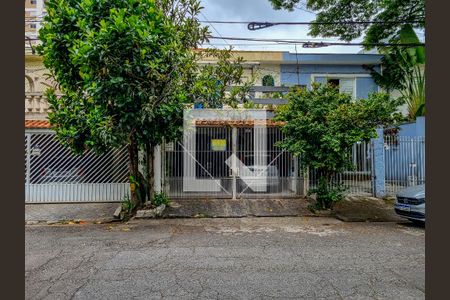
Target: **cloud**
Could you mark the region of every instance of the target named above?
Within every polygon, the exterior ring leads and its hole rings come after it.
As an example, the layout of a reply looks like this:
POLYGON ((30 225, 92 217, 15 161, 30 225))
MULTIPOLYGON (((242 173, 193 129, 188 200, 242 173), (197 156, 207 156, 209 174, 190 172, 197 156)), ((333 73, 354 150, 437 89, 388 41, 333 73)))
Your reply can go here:
MULTIPOLYGON (((285 10, 274 10, 268 0, 200 0, 204 8, 200 19, 228 21, 254 21, 287 22, 304 21, 309 22, 314 20, 314 15, 310 13, 300 10, 289 12, 285 10)), ((308 35, 309 30, 308 26, 303 26, 281 25, 255 31, 249 31, 246 24, 211 24, 204 23, 210 27, 210 31, 214 36, 233 37, 268 38, 285 39, 298 39, 332 41, 338 41, 335 39, 328 39, 314 38, 308 35)), ((235 49, 242 50, 251 50, 286 51, 295 52, 295 47, 292 45, 267 45, 267 42, 227 41, 219 39, 211 39, 210 43, 219 48, 224 48, 229 44, 233 45, 235 49)), ((297 49, 299 53, 356 53, 362 49, 357 46, 332 46, 323 48, 311 49, 306 49, 298 45, 297 49)))

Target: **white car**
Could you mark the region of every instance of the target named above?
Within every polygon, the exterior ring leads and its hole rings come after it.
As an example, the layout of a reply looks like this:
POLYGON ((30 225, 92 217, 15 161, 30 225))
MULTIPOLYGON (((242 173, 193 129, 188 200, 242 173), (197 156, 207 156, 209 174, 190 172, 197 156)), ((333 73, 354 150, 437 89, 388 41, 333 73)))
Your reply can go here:
POLYGON ((278 169, 276 166, 265 166, 261 165, 261 166, 254 165, 252 166, 248 166, 247 172, 240 171, 239 174, 240 182, 240 186, 239 190, 243 190, 257 192, 266 192, 271 190, 278 189, 280 181, 278 169))
POLYGON ((408 219, 414 222, 421 223, 425 223, 425 185, 419 185, 406 188, 397 193, 396 197, 395 208, 395 212, 400 216, 408 219))

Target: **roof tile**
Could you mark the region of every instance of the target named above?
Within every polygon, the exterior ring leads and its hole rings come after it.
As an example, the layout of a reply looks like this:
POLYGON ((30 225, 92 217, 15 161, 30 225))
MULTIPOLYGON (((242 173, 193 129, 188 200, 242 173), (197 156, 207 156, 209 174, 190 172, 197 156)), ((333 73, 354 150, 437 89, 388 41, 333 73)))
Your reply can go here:
POLYGON ((51 128, 49 121, 45 120, 25 120, 25 128, 30 129, 47 129, 51 128))

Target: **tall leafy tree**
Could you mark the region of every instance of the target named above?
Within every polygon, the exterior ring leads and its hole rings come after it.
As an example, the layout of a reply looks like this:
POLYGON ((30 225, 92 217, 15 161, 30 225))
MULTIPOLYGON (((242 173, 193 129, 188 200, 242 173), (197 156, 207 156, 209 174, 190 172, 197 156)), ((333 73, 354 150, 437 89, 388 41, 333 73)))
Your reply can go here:
MULTIPOLYGON (((291 11, 304 4, 307 9, 316 13, 315 22, 342 22, 339 24, 314 24, 310 25, 310 35, 314 36, 329 37, 337 37, 342 40, 349 41, 364 35, 364 42, 368 44, 375 43, 379 43, 391 38, 397 34, 405 23, 410 25, 417 29, 423 29, 425 22, 425 0, 269 0, 275 9, 285 9, 291 11), (354 22, 365 22, 368 21, 380 22, 373 24, 363 24, 354 22), (391 23, 394 21, 402 21, 403 23, 391 23)), ((368 50, 373 47, 367 46, 368 50)))
POLYGON ((339 89, 334 86, 313 84, 311 90, 296 88, 292 89, 287 95, 288 104, 278 108, 275 119, 286 122, 282 129, 286 138, 278 145, 294 154, 302 157, 303 166, 316 170, 321 176, 318 188, 312 191, 317 194, 317 203, 319 208, 329 208, 336 201, 342 198, 341 188, 333 182, 333 175, 353 168, 350 156, 352 146, 357 142, 376 137, 376 130, 378 126, 395 123, 397 119, 396 111, 399 101, 390 99, 387 94, 378 93, 372 94, 366 99, 353 100, 351 96, 345 93, 339 93, 339 89))
POLYGON ((39 37, 42 43, 38 50, 43 57, 45 66, 50 70, 52 76, 59 84, 61 94, 57 95, 54 90, 47 91, 50 107, 49 120, 61 142, 78 153, 90 148, 100 152, 110 147, 127 146, 130 160, 131 200, 136 204, 142 203, 144 194, 152 195, 153 170, 152 165, 153 148, 165 139, 172 139, 179 132, 182 119, 183 104, 188 101, 188 91, 195 77, 195 54, 193 49, 206 38, 207 29, 201 26, 197 18, 201 8, 198 0, 50 0, 46 2, 47 13, 39 37), (146 153, 147 177, 140 175, 138 168, 138 149, 143 149, 146 153))

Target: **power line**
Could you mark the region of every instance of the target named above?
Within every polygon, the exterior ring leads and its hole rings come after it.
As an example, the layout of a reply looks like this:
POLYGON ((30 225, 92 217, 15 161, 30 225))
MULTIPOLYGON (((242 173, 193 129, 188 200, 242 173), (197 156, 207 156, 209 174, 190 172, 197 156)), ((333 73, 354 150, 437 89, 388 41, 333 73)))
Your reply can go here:
MULTIPOLYGON (((212 23, 209 23, 216 33, 220 36, 222 36, 216 28, 214 27, 212 23)), ((208 20, 206 16, 200 11, 200 14, 207 20, 208 20)), ((223 39, 225 43, 226 43, 231 47, 225 39, 223 39)))
MULTIPOLYGON (((272 46, 288 46, 291 44, 283 43, 277 43, 271 42, 273 43, 233 43, 232 46, 272 46)), ((225 44, 226 43, 204 43, 204 45, 217 46, 225 46, 230 45, 229 43, 225 44)))
POLYGON ((215 20, 211 21, 205 20, 200 20, 198 21, 203 23, 224 24, 247 24, 256 23, 276 25, 315 25, 313 24, 320 25, 344 25, 349 24, 347 25, 358 24, 362 25, 365 24, 422 24, 426 22, 422 20, 402 21, 341 21, 331 22, 333 21, 325 22, 277 22, 255 21, 237 21, 215 20))
MULTIPOLYGON (((233 44, 236 46, 246 46, 269 45, 277 46, 280 45, 291 45, 302 44, 307 46, 304 48, 315 48, 331 46, 371 46, 376 47, 380 46, 405 47, 410 47, 425 46, 425 43, 406 43, 408 44, 400 43, 367 43, 369 44, 361 43, 354 43, 332 42, 310 42, 306 40, 293 40, 271 39, 245 38, 235 37, 222 37, 208 36, 209 40, 210 39, 235 40, 247 41, 262 42, 271 42, 271 44, 233 44)), ((27 40, 35 41, 39 41, 39 38, 27 38, 27 40)), ((227 42, 226 45, 233 46, 227 42)), ((215 44, 208 43, 212 46, 215 44)))
MULTIPOLYGON (((246 21, 231 21, 217 20, 209 21, 202 12, 201 14, 206 20, 199 20, 199 22, 204 23, 209 23, 216 33, 220 36, 220 34, 213 24, 239 24, 243 25, 247 24, 248 29, 252 31, 266 28, 279 25, 298 25, 296 26, 305 25, 368 25, 372 24, 385 25, 414 24, 424 24, 425 21, 386 21, 354 21, 322 22, 274 22, 246 21)), ((42 18, 31 17, 26 17, 26 22, 32 22, 39 23, 43 22, 42 18)))
POLYGON ((425 46, 425 43, 366 43, 362 43, 340 42, 310 42, 303 40, 298 40, 292 39, 288 40, 280 39, 269 39, 259 38, 237 37, 225 37, 221 36, 221 37, 210 36, 207 38, 212 39, 235 40, 246 41, 269 42, 289 44, 299 44, 314 45, 315 47, 338 46, 375 46, 373 47, 382 46, 393 46, 406 47, 425 46))
MULTIPOLYGON (((216 20, 211 21, 207 19, 203 13, 200 14, 206 19, 198 21, 202 23, 223 24, 242 24, 257 23, 279 25, 311 25, 315 24, 320 25, 331 25, 338 24, 336 25, 355 24, 422 24, 426 22, 422 20, 402 21, 340 21, 332 22, 334 21, 324 22, 281 22, 254 21, 238 21, 216 20)), ((44 16, 40 17, 41 16, 28 16, 24 19, 37 20, 43 20, 44 16)))

